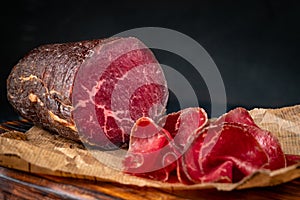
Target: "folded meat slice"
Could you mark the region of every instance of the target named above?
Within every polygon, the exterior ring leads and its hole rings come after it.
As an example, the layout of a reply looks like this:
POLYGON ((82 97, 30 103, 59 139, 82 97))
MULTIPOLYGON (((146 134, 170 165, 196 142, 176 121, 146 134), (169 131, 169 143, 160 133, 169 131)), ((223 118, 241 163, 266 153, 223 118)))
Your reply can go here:
POLYGON ((273 136, 271 132, 264 130, 258 127, 255 123, 249 112, 245 109, 240 107, 234 109, 223 115, 214 122, 215 125, 220 124, 225 122, 242 124, 247 127, 248 132, 252 135, 268 155, 269 162, 263 167, 266 169, 270 169, 272 170, 277 169, 281 167, 285 167, 286 165, 286 160, 284 152, 283 152, 280 144, 278 139, 274 136, 273 136))
POLYGON ((197 138, 193 142, 189 149, 183 156, 181 160, 182 171, 191 183, 216 182, 225 182, 230 183, 239 181, 245 177, 260 169, 272 169, 272 170, 285 167, 285 158, 281 151, 277 150, 281 148, 274 140, 271 134, 254 126, 249 126, 237 123, 229 122, 212 125, 200 131, 197 138), (274 149, 272 150, 266 150, 266 146, 274 149), (279 160, 278 162, 275 158, 279 160))
POLYGON ((195 136, 194 134, 197 134, 197 129, 202 129, 206 124, 207 126, 208 118, 207 114, 204 109, 197 107, 193 107, 191 108, 187 108, 177 112, 169 114, 160 119, 159 123, 158 124, 165 129, 170 133, 174 141, 173 142, 174 144, 181 154, 187 149, 190 142, 188 141, 193 141, 195 136))
POLYGON ((299 163, 300 163, 300 155, 285 154, 287 165, 288 166, 293 165, 299 163))
POLYGON ((124 172, 126 173, 133 174, 137 176, 146 177, 156 180, 166 181, 169 179, 169 175, 172 170, 176 168, 176 164, 177 156, 175 152, 171 143, 172 138, 169 132, 155 124, 155 123, 151 118, 143 117, 138 119, 133 128, 131 134, 130 139, 129 148, 124 160, 124 172))
POLYGON ((213 124, 218 124, 226 122, 231 122, 243 124, 248 125, 257 126, 254 121, 247 109, 240 107, 238 107, 234 109, 229 111, 229 112, 224 114, 217 119, 213 124))
MULTIPOLYGON (((286 158, 277 139, 269 132, 258 127, 254 122, 248 111, 242 108, 235 109, 222 116, 212 123, 208 124, 207 116, 204 110, 200 108, 189 108, 170 114, 164 117, 156 125, 150 118, 142 118, 137 121, 132 131, 130 140, 129 149, 124 164, 127 173, 133 174, 157 180, 172 182, 176 179, 176 181, 186 184, 191 184, 209 182, 219 182, 228 183, 237 182, 258 170, 275 170, 286 166, 286 158)), ((289 163, 293 163, 299 158, 289 157, 289 163)))
POLYGON ((190 143, 189 141, 193 141, 195 137, 193 133, 197 133, 197 129, 202 128, 208 121, 206 112, 201 108, 188 108, 175 113, 172 113, 164 117, 159 121, 158 125, 154 123, 154 121, 146 117, 140 118, 135 124, 131 133, 129 147, 127 154, 124 160, 124 172, 139 176, 151 178, 155 180, 168 181, 173 181, 170 177, 170 173, 176 173, 177 165, 177 161, 188 148, 190 143))

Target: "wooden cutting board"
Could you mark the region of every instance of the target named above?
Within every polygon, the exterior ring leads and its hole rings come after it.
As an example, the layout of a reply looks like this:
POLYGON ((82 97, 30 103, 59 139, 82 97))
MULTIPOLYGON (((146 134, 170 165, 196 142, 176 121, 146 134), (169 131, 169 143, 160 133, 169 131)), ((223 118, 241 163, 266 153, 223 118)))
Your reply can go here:
POLYGON ((30 199, 34 200, 39 199, 76 199, 80 200, 87 199, 167 199, 216 199, 214 200, 223 199, 259 199, 263 200, 276 199, 281 200, 283 199, 298 200, 300 196, 300 178, 287 183, 272 187, 256 188, 241 190, 236 190, 228 192, 213 190, 215 189, 192 191, 187 191, 167 192, 152 188, 142 188, 130 186, 119 185, 119 184, 85 180, 80 180, 69 178, 64 178, 52 176, 45 176, 23 172, 6 168, 0 167, 0 199, 30 199))

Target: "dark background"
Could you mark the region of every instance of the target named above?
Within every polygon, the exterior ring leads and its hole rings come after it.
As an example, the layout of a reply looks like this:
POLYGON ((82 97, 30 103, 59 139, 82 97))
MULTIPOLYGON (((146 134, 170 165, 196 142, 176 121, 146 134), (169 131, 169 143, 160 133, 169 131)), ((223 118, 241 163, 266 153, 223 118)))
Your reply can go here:
MULTIPOLYGON (((129 29, 148 26, 163 27, 179 31, 191 37, 200 43, 212 57, 221 72, 226 89, 228 105, 228 109, 237 106, 243 106, 249 109, 255 107, 281 107, 300 103, 299 87, 300 83, 300 58, 299 54, 300 36, 300 1, 268 0, 236 1, 176 1, 133 1, 124 2, 110 1, 60 1, 29 0, 25 1, 9 1, 6 6, 2 4, 1 21, 1 83, 0 120, 13 119, 17 117, 6 99, 6 79, 11 69, 29 50, 40 45, 48 43, 57 43, 107 37, 129 29)), ((169 55, 165 52, 156 51, 157 58, 162 63, 182 69, 186 69, 186 74, 192 73, 186 67, 187 63, 173 55, 169 55)), ((193 87, 197 93, 200 104, 209 110, 209 97, 205 85, 200 76, 199 81, 191 80, 193 87)), ((173 104, 169 104, 169 109, 176 110, 176 99, 172 97, 173 104)))

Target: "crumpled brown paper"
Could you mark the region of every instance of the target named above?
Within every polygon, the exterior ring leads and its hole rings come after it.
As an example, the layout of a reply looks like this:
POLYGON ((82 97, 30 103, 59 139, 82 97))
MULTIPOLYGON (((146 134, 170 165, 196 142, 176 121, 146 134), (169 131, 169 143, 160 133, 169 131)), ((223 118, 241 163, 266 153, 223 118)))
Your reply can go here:
MULTIPOLYGON (((266 170, 258 171, 237 183, 232 184, 216 183, 207 183, 191 185, 186 185, 178 183, 174 184, 160 182, 124 174, 119 170, 121 167, 121 161, 120 156, 122 151, 105 152, 94 150, 86 150, 84 146, 75 142, 50 133, 38 127, 34 127, 24 134, 19 132, 13 131, 2 134, 0 138, 0 165, 7 167, 35 173, 67 177, 105 181, 131 185, 153 187, 169 190, 190 190, 212 188, 228 191, 236 189, 241 189, 255 187, 271 186, 290 181, 300 177, 300 163, 271 172, 266 170)), ((256 123, 262 128, 271 131, 279 140, 285 153, 290 154, 300 155, 300 105, 276 109, 256 109, 249 111, 256 123)))

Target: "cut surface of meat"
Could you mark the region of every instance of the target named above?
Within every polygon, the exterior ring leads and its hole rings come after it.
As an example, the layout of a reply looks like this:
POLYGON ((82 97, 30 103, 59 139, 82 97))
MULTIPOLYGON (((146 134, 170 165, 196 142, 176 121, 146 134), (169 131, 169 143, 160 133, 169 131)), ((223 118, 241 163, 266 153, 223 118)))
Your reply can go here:
POLYGON ((237 123, 254 126, 257 126, 254 121, 250 114, 246 109, 241 107, 238 107, 234 109, 229 111, 229 112, 224 114, 216 120, 213 124, 220 124, 226 122, 232 122, 237 123))
POLYGON ((293 165, 297 163, 300 163, 300 155, 285 154, 287 166, 293 165))
POLYGON ((74 83, 73 103, 75 107, 73 114, 81 139, 88 144, 96 144, 107 149, 112 149, 128 143, 131 129, 135 121, 141 117, 148 117, 155 119, 164 114, 167 101, 168 94, 166 82, 161 68, 151 51, 143 44, 138 40, 134 38, 129 38, 112 41, 111 45, 104 45, 98 50, 96 49, 93 57, 82 65, 78 73, 83 75, 77 78, 74 83), (95 78, 90 78, 88 74, 93 74, 95 78))
MULTIPOLYGON (((192 183, 215 182, 238 182, 238 181, 259 169, 269 169, 275 161, 270 158, 276 156, 280 159, 282 155, 280 153, 276 155, 265 150, 253 135, 252 133, 251 127, 246 126, 236 123, 226 123, 215 126, 211 126, 203 129, 201 134, 198 134, 199 137, 194 141, 190 148, 183 156, 182 161, 183 171, 192 183)), ((276 169, 286 166, 284 162, 281 165, 277 164, 276 169)), ((264 134, 263 131, 257 134, 264 134)))
POLYGON ((115 148, 128 143, 130 130, 137 119, 144 116, 148 116, 154 119, 164 114, 168 96, 168 91, 166 81, 162 69, 152 53, 142 42, 135 38, 114 38, 59 44, 51 44, 38 47, 29 52, 13 69, 7 81, 8 99, 21 116, 28 119, 37 125, 58 133, 68 138, 86 143, 88 145, 95 145, 105 149, 115 148))
POLYGON ((179 179, 170 177, 170 174, 175 174, 178 167, 178 161, 186 149, 188 149, 189 144, 189 140, 194 140, 194 133, 198 133, 196 130, 205 126, 208 120, 206 112, 201 108, 188 108, 181 111, 174 113, 168 115, 159 120, 158 124, 148 118, 142 118, 138 119, 133 128, 130 138, 129 148, 124 161, 125 172, 139 176, 151 178, 157 180, 166 181, 170 182, 179 179))
POLYGON ((167 181, 169 178, 170 172, 176 168, 176 161, 178 158, 173 148, 174 148, 171 144, 172 138, 169 132, 155 124, 154 121, 147 117, 143 117, 138 119, 133 128, 131 133, 129 147, 127 154, 124 160, 124 172, 138 176, 150 178, 156 180, 167 181))
MULTIPOLYGON (((128 152, 124 163, 127 168, 127 173, 162 181, 171 182, 175 181, 187 184, 193 184, 209 182, 230 183, 234 183, 239 181, 258 170, 274 170, 286 167, 286 158, 277 139, 269 132, 258 127, 254 122, 248 111, 242 108, 235 109, 223 115, 213 122, 208 124, 206 112, 200 108, 188 108, 168 115, 159 120, 158 125, 148 119, 147 120, 139 119, 131 136, 131 140, 128 152), (148 123, 152 125, 144 129, 140 129, 148 123), (164 165, 161 163, 168 163, 169 165, 164 165), (137 136, 141 137, 139 139, 135 138, 137 136)), ((297 162, 298 157, 289 156, 288 164, 297 162)))
POLYGON ((268 162, 262 167, 265 169, 275 170, 281 168, 286 167, 287 163, 286 162, 286 158, 284 153, 278 140, 275 136, 273 136, 271 132, 264 130, 261 129, 257 127, 252 126, 248 126, 247 128, 249 133, 254 137, 259 144, 260 146, 265 152, 268 156, 268 162))
POLYGON ((159 120, 159 125, 169 132, 173 138, 173 142, 176 148, 182 155, 184 152, 188 147, 190 143, 190 141, 193 141, 196 136, 194 135, 198 133, 196 130, 201 129, 205 126, 206 126, 208 122, 208 118, 207 114, 204 109, 197 107, 193 107, 191 108, 187 108, 177 112, 169 114, 165 116, 159 120))
POLYGON ((269 162, 264 166, 264 169, 270 169, 272 170, 287 166, 286 165, 286 161, 284 153, 279 142, 277 138, 270 133, 269 131, 263 130, 256 125, 253 119, 250 114, 246 109, 239 107, 230 111, 222 116, 213 123, 213 124, 230 123, 236 123, 241 124, 245 126, 250 134, 252 134, 252 135, 268 155, 269 162))

